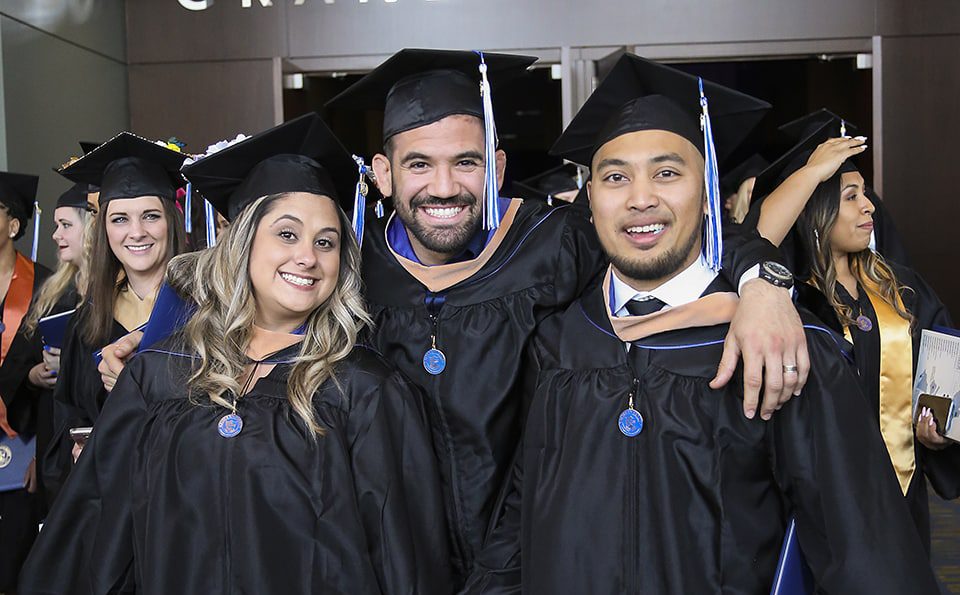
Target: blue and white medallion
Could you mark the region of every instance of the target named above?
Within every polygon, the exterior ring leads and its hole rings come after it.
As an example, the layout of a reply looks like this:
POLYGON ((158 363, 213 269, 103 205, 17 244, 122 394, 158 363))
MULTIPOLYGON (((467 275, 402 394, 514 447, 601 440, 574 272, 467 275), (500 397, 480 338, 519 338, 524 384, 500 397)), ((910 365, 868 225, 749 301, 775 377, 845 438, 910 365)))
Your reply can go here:
POLYGON ((432 348, 423 355, 423 365, 425 370, 432 375, 438 375, 442 373, 446 366, 446 358, 442 351, 436 348, 432 348))
POLYGON ((241 417, 235 413, 229 413, 220 418, 218 425, 218 431, 221 436, 225 438, 231 438, 239 434, 243 427, 243 422, 241 417))
POLYGON ((624 410, 620 415, 618 421, 618 425, 621 432, 628 437, 635 437, 642 431, 644 424, 643 418, 641 414, 631 406, 624 410))

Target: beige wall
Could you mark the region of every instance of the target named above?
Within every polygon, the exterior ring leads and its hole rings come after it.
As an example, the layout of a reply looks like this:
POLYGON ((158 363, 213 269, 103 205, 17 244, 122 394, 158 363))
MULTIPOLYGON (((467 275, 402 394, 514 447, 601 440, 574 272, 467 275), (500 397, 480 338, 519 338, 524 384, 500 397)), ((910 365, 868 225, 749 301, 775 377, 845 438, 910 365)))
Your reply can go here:
MULTIPOLYGON (((103 140, 129 126, 127 91, 124 6, 114 0, 4 0, 0 7, 0 47, 2 78, 3 143, 0 152, 7 170, 40 175, 39 198, 42 210, 39 260, 52 268, 57 263, 51 236, 53 229, 53 208, 57 198, 70 184, 50 169, 80 153, 77 140, 103 140)), ((29 254, 32 232, 18 242, 18 248, 29 254)))

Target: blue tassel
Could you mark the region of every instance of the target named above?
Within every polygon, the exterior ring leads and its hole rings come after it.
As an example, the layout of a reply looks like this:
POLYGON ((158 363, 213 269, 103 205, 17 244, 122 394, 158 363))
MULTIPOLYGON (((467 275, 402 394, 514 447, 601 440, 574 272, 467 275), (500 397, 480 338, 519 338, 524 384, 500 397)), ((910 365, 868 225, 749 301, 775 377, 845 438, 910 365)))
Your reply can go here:
POLYGON ((368 188, 365 179, 367 171, 363 158, 353 154, 352 156, 358 166, 358 181, 355 188, 353 220, 352 225, 358 244, 362 247, 363 234, 365 222, 366 198, 368 188))
POLYGON ((188 234, 192 233, 192 185, 189 181, 186 186, 186 192, 184 204, 185 226, 185 232, 188 234))
POLYGON ((38 248, 40 228, 40 222, 42 211, 39 206, 39 202, 35 200, 34 207, 34 222, 33 237, 31 251, 31 260, 35 262, 37 261, 38 248))
POLYGON ((207 247, 209 248, 216 245, 216 223, 217 221, 216 212, 211 203, 205 200, 205 207, 204 205, 205 215, 206 233, 207 247))
POLYGON ((702 77, 698 79, 700 102, 702 111, 700 121, 704 136, 704 147, 705 169, 704 173, 707 202, 707 213, 704 233, 702 255, 708 267, 714 271, 721 270, 722 246, 722 238, 721 221, 722 215, 719 184, 719 176, 717 160, 707 99, 704 94, 702 77))
POLYGON ((480 58, 479 71, 481 75, 481 82, 480 86, 483 108, 485 135, 485 175, 483 205, 483 227, 487 230, 492 230, 499 227, 500 219, 498 185, 496 167, 496 157, 497 137, 492 102, 492 94, 487 75, 487 66, 485 62, 483 52, 476 51, 480 58))

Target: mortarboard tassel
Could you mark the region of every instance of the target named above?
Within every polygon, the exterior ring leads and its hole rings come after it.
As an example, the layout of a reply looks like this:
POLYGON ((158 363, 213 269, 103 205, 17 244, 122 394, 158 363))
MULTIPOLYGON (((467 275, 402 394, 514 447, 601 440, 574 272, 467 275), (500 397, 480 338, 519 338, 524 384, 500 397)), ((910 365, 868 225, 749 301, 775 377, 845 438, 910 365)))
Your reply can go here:
POLYGON ((378 199, 375 206, 375 214, 378 219, 382 219, 384 216, 384 208, 382 199, 378 199))
POLYGON ((487 66, 485 62, 483 52, 476 51, 480 58, 479 71, 481 75, 481 81, 480 86, 483 108, 485 135, 485 176, 483 206, 483 229, 492 230, 498 228, 500 221, 498 186, 496 167, 496 153, 497 139, 492 102, 492 94, 487 75, 487 66))
POLYGON ((209 202, 205 200, 204 210, 205 214, 206 238, 208 248, 212 247, 216 245, 216 225, 217 219, 215 209, 209 202))
POLYGON ((705 169, 704 175, 708 209, 704 234, 702 254, 708 267, 714 271, 719 271, 721 267, 722 248, 721 209, 718 166, 707 99, 704 94, 702 78, 698 78, 699 92, 702 111, 700 121, 704 136, 705 169))
POLYGON ((353 220, 352 225, 358 244, 362 247, 363 232, 365 223, 366 197, 368 189, 365 179, 367 171, 363 158, 353 154, 352 156, 358 166, 358 181, 355 188, 353 220))
POLYGON ((33 237, 31 251, 31 260, 35 262, 37 261, 38 247, 40 228, 40 220, 42 212, 39 206, 39 201, 34 201, 34 222, 33 237))
POLYGON ((184 205, 185 232, 188 234, 192 233, 192 185, 189 181, 186 186, 184 205))

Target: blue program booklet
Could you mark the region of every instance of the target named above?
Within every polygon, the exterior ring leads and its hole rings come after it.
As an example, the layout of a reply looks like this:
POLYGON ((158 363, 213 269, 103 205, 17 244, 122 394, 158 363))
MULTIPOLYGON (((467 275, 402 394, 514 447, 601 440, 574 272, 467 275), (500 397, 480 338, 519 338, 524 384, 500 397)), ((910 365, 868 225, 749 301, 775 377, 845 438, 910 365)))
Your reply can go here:
POLYGON ((26 440, 22 435, 10 439, 6 434, 0 432, 0 492, 22 489, 26 486, 24 480, 29 465, 36 455, 36 441, 34 436, 26 440))
POLYGON ((149 320, 144 328, 144 334, 138 350, 142 351, 151 347, 170 336, 187 322, 195 309, 194 305, 184 300, 167 284, 163 284, 159 291, 149 320))
POLYGON ((75 309, 38 319, 38 327, 44 345, 51 347, 60 348, 62 347, 65 337, 67 325, 75 311, 75 309))
POLYGON ((791 518, 788 523, 770 595, 813 595, 815 591, 815 584, 811 573, 804 559, 796 533, 796 524, 795 519, 791 518))

